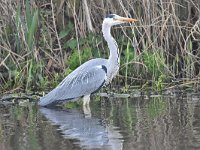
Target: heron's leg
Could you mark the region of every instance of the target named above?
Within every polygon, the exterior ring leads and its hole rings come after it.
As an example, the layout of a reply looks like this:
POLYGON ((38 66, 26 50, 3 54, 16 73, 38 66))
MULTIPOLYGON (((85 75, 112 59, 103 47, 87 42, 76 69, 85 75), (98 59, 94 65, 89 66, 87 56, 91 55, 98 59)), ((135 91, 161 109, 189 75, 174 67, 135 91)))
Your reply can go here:
POLYGON ((90 99, 90 93, 89 95, 85 95, 83 98, 83 105, 86 106, 84 105, 89 105, 90 99))
POLYGON ((83 98, 83 111, 86 119, 87 118, 91 118, 91 112, 89 104, 90 100, 90 95, 85 95, 83 98))

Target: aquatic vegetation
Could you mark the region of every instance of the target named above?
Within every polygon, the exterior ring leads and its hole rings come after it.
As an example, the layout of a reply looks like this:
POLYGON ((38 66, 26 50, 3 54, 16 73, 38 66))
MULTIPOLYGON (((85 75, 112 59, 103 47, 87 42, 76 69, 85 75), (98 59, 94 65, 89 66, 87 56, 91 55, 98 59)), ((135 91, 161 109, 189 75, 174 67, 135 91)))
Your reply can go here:
POLYGON ((147 3, 139 1, 135 1, 133 6, 131 0, 128 0, 123 3, 115 2, 110 9, 110 2, 105 2, 105 8, 98 2, 91 1, 91 5, 88 3, 82 5, 77 1, 65 1, 67 2, 55 1, 50 3, 46 1, 36 1, 24 0, 23 3, 15 1, 11 1, 1 0, 0 11, 5 13, 1 16, 0 41, 0 86, 1 92, 9 90, 20 90, 43 89, 56 86, 61 80, 78 66, 91 58, 101 57, 108 58, 107 46, 105 42, 102 38, 101 27, 102 19, 108 11, 116 12, 120 15, 124 13, 140 20, 135 24, 125 26, 129 29, 124 28, 123 31, 119 31, 114 28, 112 33, 119 45, 121 60, 121 66, 119 74, 112 84, 117 85, 124 85, 126 90, 129 86, 138 85, 142 88, 150 85, 154 90, 162 90, 169 83, 173 80, 174 85, 190 83, 190 84, 199 84, 199 72, 200 65, 198 52, 200 47, 199 43, 200 35, 199 2, 191 3, 177 0, 174 2, 167 2, 164 0, 147 3), (85 11, 78 10, 89 10, 89 14, 85 11))

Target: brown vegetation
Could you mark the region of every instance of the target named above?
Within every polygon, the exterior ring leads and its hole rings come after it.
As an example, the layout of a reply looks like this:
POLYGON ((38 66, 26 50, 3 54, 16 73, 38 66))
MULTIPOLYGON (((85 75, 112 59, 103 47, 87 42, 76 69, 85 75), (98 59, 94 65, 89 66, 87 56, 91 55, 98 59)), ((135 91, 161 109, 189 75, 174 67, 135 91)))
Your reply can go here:
MULTIPOLYGON (((115 28, 113 33, 119 44, 122 59, 121 70, 119 77, 126 77, 125 83, 129 78, 132 82, 136 79, 142 80, 144 78, 151 81, 156 81, 156 86, 160 82, 171 81, 171 79, 195 79, 195 83, 199 77, 200 65, 199 61, 200 53, 200 2, 197 0, 154 0, 150 1, 144 0, 128 0, 124 1, 120 0, 114 1, 84 0, 80 1, 72 0, 65 1, 61 0, 42 1, 28 0, 13 1, 1 0, 0 6, 0 80, 2 89, 7 89, 22 88, 26 89, 40 87, 45 87, 49 78, 58 81, 57 77, 55 73, 63 73, 60 78, 67 74, 73 69, 69 66, 71 59, 78 58, 78 65, 87 59, 98 56, 105 57, 107 54, 106 45, 100 35, 101 31, 101 24, 104 17, 110 12, 118 14, 122 16, 130 16, 139 20, 139 22, 133 26, 124 28, 122 33, 115 28), (82 53, 86 49, 93 52, 89 52, 87 58, 83 58, 82 53), (77 54, 72 52, 77 49, 77 54), (99 51, 97 56, 94 51, 99 51), (124 74, 124 68, 127 74, 124 74)), ((120 78, 120 83, 123 83, 123 78, 120 78)))

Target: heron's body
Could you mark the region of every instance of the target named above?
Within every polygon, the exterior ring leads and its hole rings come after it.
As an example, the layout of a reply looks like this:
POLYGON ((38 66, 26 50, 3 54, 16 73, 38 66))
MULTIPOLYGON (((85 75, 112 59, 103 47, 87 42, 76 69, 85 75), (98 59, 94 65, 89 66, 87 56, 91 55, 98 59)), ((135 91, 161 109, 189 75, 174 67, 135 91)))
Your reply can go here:
MULTIPOLYGON (((107 17, 109 18, 104 20, 102 27, 103 35, 108 44, 108 46, 110 50, 110 54, 109 59, 105 59, 101 58, 93 59, 86 62, 80 66, 71 73, 54 89, 46 95, 40 99, 39 104, 41 106, 46 106, 50 105, 64 101, 78 98, 79 97, 83 96, 89 98, 90 94, 94 93, 99 90, 102 86, 111 82, 112 80, 116 75, 119 69, 120 60, 119 55, 118 47, 116 42, 110 33, 110 30, 112 26, 113 25, 122 23, 126 21, 127 22, 135 21, 134 19, 124 18, 113 14, 107 17), (114 22, 116 23, 111 22, 112 17, 113 18, 112 22, 113 21, 115 16, 116 20, 119 18, 119 22, 114 22)), ((89 100, 84 100, 84 105, 89 104, 89 100)))

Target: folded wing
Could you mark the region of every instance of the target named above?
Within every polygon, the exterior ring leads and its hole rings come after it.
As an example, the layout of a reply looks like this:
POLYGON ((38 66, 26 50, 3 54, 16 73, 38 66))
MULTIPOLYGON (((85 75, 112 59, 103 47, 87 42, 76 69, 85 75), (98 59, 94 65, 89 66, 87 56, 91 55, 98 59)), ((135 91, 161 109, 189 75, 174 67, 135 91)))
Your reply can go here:
POLYGON ((106 68, 104 65, 99 65, 92 67, 86 69, 88 70, 78 69, 76 70, 69 75, 54 89, 46 95, 44 97, 40 98, 40 100, 38 104, 41 106, 46 106, 55 103, 80 97, 81 96, 87 95, 91 94, 95 92, 103 86, 105 82, 106 78, 107 69, 106 68))

